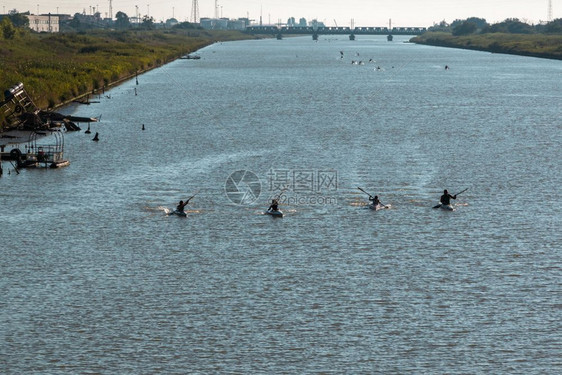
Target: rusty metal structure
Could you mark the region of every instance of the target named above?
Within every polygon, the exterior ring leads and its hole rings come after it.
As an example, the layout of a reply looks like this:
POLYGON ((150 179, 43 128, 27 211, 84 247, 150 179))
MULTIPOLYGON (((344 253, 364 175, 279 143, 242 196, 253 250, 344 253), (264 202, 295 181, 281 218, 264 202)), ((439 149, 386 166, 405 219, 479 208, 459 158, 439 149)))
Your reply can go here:
POLYGON ((35 104, 24 88, 23 82, 22 84, 21 82, 5 90, 4 95, 5 99, 0 104, 0 113, 2 113, 4 121, 1 128, 2 130, 19 129, 26 129, 28 130, 45 128, 45 125, 39 116, 40 111, 35 104))

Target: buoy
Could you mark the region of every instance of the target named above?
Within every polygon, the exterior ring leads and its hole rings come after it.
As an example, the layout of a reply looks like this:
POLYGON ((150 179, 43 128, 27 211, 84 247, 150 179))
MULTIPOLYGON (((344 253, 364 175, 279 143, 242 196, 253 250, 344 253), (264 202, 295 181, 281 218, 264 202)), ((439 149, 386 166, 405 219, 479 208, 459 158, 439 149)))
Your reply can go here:
POLYGON ((98 135, 97 131, 93 139, 91 140, 95 141, 99 141, 98 135))
POLYGON ((142 130, 145 130, 145 127, 143 123, 142 126, 142 130))

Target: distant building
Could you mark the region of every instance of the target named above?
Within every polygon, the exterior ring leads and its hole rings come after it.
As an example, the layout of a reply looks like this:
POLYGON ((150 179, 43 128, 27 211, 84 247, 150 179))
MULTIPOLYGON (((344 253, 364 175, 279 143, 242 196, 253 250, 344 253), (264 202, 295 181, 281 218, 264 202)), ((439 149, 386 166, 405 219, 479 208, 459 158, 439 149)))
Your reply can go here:
POLYGON ((242 19, 237 19, 239 20, 229 20, 228 25, 228 29, 231 30, 236 30, 243 31, 245 30, 248 23, 246 20, 242 19))
POLYGON ((246 18, 242 18, 235 20, 231 20, 227 18, 204 18, 200 18, 200 23, 201 27, 205 29, 224 30, 238 30, 243 31, 248 25, 250 21, 246 18))
POLYGON ((323 22, 319 21, 316 19, 313 20, 309 22, 309 26, 310 26, 316 29, 317 28, 321 28, 325 27, 325 24, 323 22))
POLYGON ((27 15, 29 22, 29 28, 37 32, 58 33, 59 31, 59 16, 50 15, 27 15))
POLYGON ((298 24, 296 21, 295 17, 290 17, 287 22, 287 27, 308 27, 306 18, 300 18, 298 24))

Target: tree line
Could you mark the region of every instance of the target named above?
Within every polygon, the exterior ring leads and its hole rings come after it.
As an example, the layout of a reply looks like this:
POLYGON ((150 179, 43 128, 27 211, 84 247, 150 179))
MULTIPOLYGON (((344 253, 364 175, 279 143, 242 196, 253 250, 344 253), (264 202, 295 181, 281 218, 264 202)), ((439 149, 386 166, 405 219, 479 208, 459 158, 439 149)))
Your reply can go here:
POLYGON ((556 19, 547 23, 541 23, 536 25, 532 25, 515 18, 509 18, 501 22, 493 24, 489 24, 484 18, 472 17, 464 20, 458 19, 449 24, 445 20, 427 29, 430 31, 438 31, 449 32, 456 36, 476 34, 496 33, 519 34, 562 34, 562 19, 556 19))

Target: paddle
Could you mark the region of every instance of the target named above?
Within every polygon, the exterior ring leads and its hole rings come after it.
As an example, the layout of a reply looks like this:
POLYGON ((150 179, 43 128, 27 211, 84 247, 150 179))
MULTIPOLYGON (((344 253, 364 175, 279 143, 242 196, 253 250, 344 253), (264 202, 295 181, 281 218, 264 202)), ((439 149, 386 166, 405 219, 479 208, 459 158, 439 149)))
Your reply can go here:
POLYGON ((463 190, 455 195, 456 196, 457 196, 466 191, 467 190, 469 189, 467 188, 463 190))
MULTIPOLYGON (((458 193, 454 195, 455 197, 468 190, 468 188, 465 189, 458 193)), ((442 204, 441 203, 433 207, 434 209, 439 208, 440 208, 442 204)))
POLYGON ((370 198, 373 198, 369 193, 362 189, 363 188, 358 187, 358 189, 368 195, 369 195, 370 198))
POLYGON ((196 193, 190 197, 186 200, 186 204, 190 202, 189 201, 197 195, 197 193, 196 193))

